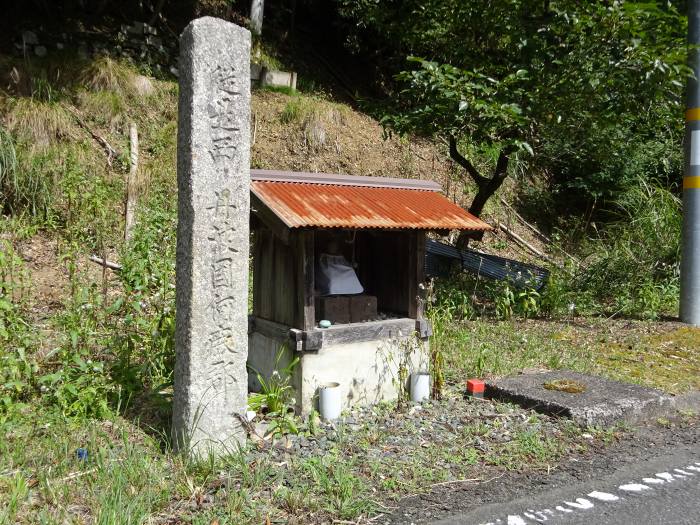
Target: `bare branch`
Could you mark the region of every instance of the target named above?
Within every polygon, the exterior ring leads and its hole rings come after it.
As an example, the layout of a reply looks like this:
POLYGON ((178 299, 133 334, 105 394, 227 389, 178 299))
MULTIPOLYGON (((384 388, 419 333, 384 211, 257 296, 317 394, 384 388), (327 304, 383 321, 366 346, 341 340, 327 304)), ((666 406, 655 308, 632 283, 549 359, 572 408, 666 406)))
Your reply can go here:
POLYGON ((110 145, 106 139, 91 129, 83 119, 77 109, 69 105, 67 109, 74 117, 81 128, 88 132, 91 136, 105 151, 107 155, 107 160, 110 167, 112 166, 112 160, 120 156, 121 152, 110 145))
POLYGON ((92 254, 89 258, 90 261, 98 264, 103 267, 108 268, 115 271, 122 271, 122 266, 118 264, 92 254))

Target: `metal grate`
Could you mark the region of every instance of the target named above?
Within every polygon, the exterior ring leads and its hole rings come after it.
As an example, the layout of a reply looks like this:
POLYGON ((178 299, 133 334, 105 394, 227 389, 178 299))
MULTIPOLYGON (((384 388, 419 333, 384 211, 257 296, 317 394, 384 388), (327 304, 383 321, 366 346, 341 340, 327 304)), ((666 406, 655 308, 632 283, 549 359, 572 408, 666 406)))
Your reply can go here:
POLYGON ((461 266, 462 269, 483 277, 495 280, 510 280, 516 287, 523 287, 534 284, 536 289, 540 289, 546 282, 550 271, 537 266, 469 249, 461 251, 452 246, 432 240, 426 240, 425 274, 429 277, 447 277, 455 266, 461 266))

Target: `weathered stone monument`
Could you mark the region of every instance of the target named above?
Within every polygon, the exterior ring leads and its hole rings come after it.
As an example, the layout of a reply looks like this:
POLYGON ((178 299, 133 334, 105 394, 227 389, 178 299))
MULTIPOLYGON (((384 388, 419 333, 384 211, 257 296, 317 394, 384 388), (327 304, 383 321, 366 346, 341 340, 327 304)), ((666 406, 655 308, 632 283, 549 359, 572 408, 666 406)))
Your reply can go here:
POLYGON ((178 220, 176 276, 176 358, 173 415, 173 440, 177 448, 199 455, 235 450, 236 444, 245 438, 241 418, 246 414, 247 396, 247 313, 249 240, 250 33, 245 29, 219 19, 205 17, 190 22, 181 37, 178 143, 178 220))

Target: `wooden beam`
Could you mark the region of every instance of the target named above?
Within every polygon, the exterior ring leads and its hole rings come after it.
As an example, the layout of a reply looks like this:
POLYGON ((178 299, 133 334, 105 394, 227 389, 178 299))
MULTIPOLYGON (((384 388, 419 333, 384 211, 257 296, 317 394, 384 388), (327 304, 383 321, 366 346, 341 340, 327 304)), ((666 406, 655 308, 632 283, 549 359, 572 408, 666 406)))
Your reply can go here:
MULTIPOLYGON (((262 249, 264 241, 264 230, 260 227, 255 227, 253 230, 253 243, 252 247, 253 259, 252 263, 253 265, 252 277, 253 281, 253 313, 256 317, 260 315, 261 294, 263 287, 261 286, 263 277, 262 270, 262 249)), ((256 218, 256 223, 259 223, 256 218)))
POLYGON ((408 298, 408 317, 415 319, 422 319, 424 312, 424 299, 423 286, 425 279, 424 273, 425 257, 425 231, 411 232, 409 247, 408 298))
POLYGON ((416 333, 419 338, 425 339, 433 335, 432 326, 429 320, 422 318, 424 319, 416 319, 416 333))
POLYGON ((297 286, 297 297, 298 305, 296 309, 296 327, 306 331, 314 329, 315 323, 315 309, 314 294, 315 282, 314 269, 315 255, 314 251, 315 237, 315 232, 312 230, 299 230, 297 237, 297 252, 296 256, 297 266, 297 274, 296 278, 297 286))
POLYGON ((278 341, 282 343, 288 342, 295 343, 302 340, 303 332, 283 324, 253 316, 249 316, 248 327, 249 333, 256 332, 264 336, 278 341))
POLYGON ((251 191, 251 208, 259 219, 286 245, 289 244, 290 236, 290 228, 251 191))
POLYGON ((387 339, 411 336, 415 331, 415 319, 399 318, 401 319, 394 319, 332 326, 326 329, 315 329, 311 333, 320 332, 322 335, 322 346, 346 344, 383 339, 387 339))
POLYGON ((255 332, 282 343, 287 342, 297 351, 314 352, 330 345, 337 345, 413 336, 416 332, 423 338, 428 337, 432 331, 429 323, 407 318, 403 318, 338 325, 325 329, 316 328, 304 331, 278 323, 253 316, 249 316, 249 334, 255 332))

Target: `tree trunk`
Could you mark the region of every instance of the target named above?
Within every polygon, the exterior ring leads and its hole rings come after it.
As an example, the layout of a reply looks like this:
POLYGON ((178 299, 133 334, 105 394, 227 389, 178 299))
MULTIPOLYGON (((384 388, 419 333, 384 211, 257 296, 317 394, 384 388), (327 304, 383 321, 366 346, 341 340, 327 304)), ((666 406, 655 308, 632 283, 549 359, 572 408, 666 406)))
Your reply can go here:
MULTIPOLYGON (((512 148, 505 148, 500 151, 493 176, 490 178, 481 175, 471 162, 460 153, 457 148, 457 143, 455 137, 449 137, 449 144, 450 155, 453 160, 463 167, 479 188, 468 210, 473 216, 480 217, 484 207, 487 202, 495 193, 500 188, 507 177, 507 172, 510 156, 512 152, 512 148)), ((457 241, 457 246, 461 249, 466 248, 470 239, 480 240, 483 236, 483 232, 466 231, 461 231, 457 241)))
POLYGON ((480 216, 487 201, 501 186, 507 177, 507 169, 509 161, 509 154, 502 150, 499 155, 493 177, 483 184, 478 184, 478 191, 469 208, 469 212, 477 217, 480 216))

